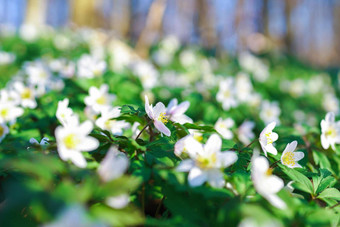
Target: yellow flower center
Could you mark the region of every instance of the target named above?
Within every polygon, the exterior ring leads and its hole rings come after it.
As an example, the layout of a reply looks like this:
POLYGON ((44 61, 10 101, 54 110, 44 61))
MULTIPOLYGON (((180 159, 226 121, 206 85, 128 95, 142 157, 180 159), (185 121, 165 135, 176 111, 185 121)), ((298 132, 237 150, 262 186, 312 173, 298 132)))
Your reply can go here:
POLYGON ((106 98, 103 94, 102 96, 101 96, 96 100, 97 104, 103 105, 106 104, 107 99, 106 98))
POLYGON ((265 174, 265 175, 270 176, 272 175, 273 169, 272 168, 268 168, 265 174))
POLYGON ((110 129, 113 128, 114 124, 115 124, 116 120, 107 120, 107 122, 106 120, 104 124, 106 129, 110 129))
POLYGON ((223 92, 224 97, 226 97, 226 98, 231 96, 231 94, 229 90, 227 90, 223 92))
POLYGON ((267 132, 269 133, 265 133, 265 134, 267 141, 267 145, 270 144, 274 143, 273 142, 273 139, 271 137, 272 132, 267 132))
POLYGON ((197 157, 196 162, 197 166, 198 166, 203 169, 208 169, 213 167, 217 160, 217 158, 216 153, 213 153, 209 156, 198 156, 198 159, 197 157))
POLYGON ((1 138, 4 134, 4 130, 5 131, 3 127, 0 125, 0 136, 1 138))
POLYGON ((195 140, 197 140, 199 142, 203 141, 203 136, 199 134, 194 134, 194 136, 193 136, 195 140))
POLYGON ((4 119, 5 118, 7 117, 9 113, 9 109, 7 108, 3 108, 5 109, 1 109, 0 113, 0 117, 1 115, 4 119))
POLYGON ((291 166, 295 165, 294 153, 292 152, 286 152, 283 156, 282 158, 284 166, 285 165, 291 166))
POLYGON ((165 124, 168 122, 168 115, 167 117, 165 112, 164 112, 160 114, 158 118, 158 121, 160 121, 165 124))
POLYGON ((332 127, 331 127, 326 131, 325 135, 326 133, 326 137, 330 137, 335 138, 336 136, 336 130, 332 127))
POLYGON ((28 88, 24 88, 24 89, 21 94, 21 98, 23 99, 27 99, 31 98, 32 94, 31 90, 28 88))
POLYGON ((77 135, 73 134, 71 134, 67 135, 66 137, 64 137, 63 141, 66 147, 66 148, 71 149, 77 148, 76 147, 80 142, 79 137, 78 139, 77 135))
POLYGON ((39 73, 39 78, 44 79, 48 78, 47 77, 47 73, 43 71, 39 73))

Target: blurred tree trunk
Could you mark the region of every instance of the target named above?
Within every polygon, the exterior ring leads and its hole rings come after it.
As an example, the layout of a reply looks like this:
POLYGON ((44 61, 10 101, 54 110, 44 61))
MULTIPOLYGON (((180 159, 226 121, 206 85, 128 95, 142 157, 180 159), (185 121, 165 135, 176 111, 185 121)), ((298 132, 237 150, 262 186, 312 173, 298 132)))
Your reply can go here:
POLYGON ((246 40, 244 28, 242 23, 245 19, 244 10, 244 0, 238 0, 236 8, 235 19, 235 31, 237 34, 238 35, 237 40, 238 40, 237 49, 239 51, 243 49, 246 45, 246 40))
POLYGON ((29 24, 36 25, 34 26, 44 25, 46 21, 47 3, 47 1, 39 0, 28 0, 27 3, 26 10, 26 14, 24 23, 29 24))
POLYGON ((131 11, 130 13, 131 5, 131 0, 123 0, 125 1, 117 0, 112 0, 114 1, 114 5, 113 9, 111 13, 111 29, 115 31, 120 37, 127 38, 128 32, 129 34, 130 27, 131 11))
POLYGON ((293 50, 293 37, 294 35, 292 26, 291 15, 292 11, 297 4, 297 0, 286 0, 285 2, 285 6, 284 13, 285 11, 285 16, 286 22, 285 20, 286 28, 285 43, 285 44, 287 51, 291 53, 293 50))
POLYGON ((332 3, 334 4, 333 11, 333 32, 333 39, 335 43, 333 44, 335 45, 334 48, 335 61, 338 66, 340 63, 340 38, 339 40, 340 34, 340 3, 332 3))
POLYGON ((217 43, 217 36, 214 17, 214 13, 212 7, 212 1, 208 0, 197 0, 198 20, 198 24, 202 43, 203 47, 209 48, 213 48, 216 47, 217 43))
POLYGON ((136 45, 136 50, 138 54, 142 57, 146 58, 148 55, 149 49, 150 47, 157 37, 160 31, 166 6, 166 0, 155 0, 151 5, 147 17, 145 26, 141 33, 136 45))
POLYGON ((270 37, 269 28, 269 19, 268 21, 269 15, 268 16, 269 11, 268 4, 268 0, 263 0, 262 13, 262 19, 261 17, 262 23, 262 31, 265 36, 269 38, 270 37))
POLYGON ((94 27, 103 26, 104 24, 104 20, 100 7, 103 3, 102 0, 74 0, 70 1, 71 5, 71 14, 72 22, 79 26, 85 26, 94 27))

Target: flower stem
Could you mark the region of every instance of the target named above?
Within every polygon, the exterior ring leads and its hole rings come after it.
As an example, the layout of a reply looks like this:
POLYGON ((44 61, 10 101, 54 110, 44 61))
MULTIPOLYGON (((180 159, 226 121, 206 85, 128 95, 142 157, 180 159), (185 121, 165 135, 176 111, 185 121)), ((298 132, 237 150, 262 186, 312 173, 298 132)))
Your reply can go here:
POLYGON ((137 136, 135 140, 137 140, 146 128, 150 126, 152 122, 151 120, 147 125, 144 126, 144 127, 137 136))

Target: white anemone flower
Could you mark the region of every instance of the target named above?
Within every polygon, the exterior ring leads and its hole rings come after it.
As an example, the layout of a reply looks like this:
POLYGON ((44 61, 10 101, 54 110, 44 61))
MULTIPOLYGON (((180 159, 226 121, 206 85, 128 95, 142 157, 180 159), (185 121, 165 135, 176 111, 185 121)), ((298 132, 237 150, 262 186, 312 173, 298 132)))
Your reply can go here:
POLYGON ((58 148, 58 152, 61 159, 65 161, 70 159, 77 167, 83 168, 87 166, 86 160, 81 153, 82 152, 90 151, 94 150, 98 148, 99 144, 98 140, 87 135, 92 131, 93 127, 92 123, 90 121, 86 121, 80 125, 76 117, 72 123, 65 126, 58 126, 55 131, 55 134, 58 148))
POLYGON ((304 157, 304 153, 302 152, 294 152, 297 146, 297 141, 293 141, 293 142, 287 144, 287 145, 285 149, 282 154, 281 158, 281 162, 284 166, 285 165, 290 168, 295 168, 297 167, 302 168, 302 166, 297 162, 300 160, 304 157))
POLYGON ((99 89, 93 86, 89 88, 89 96, 85 97, 85 99, 84 101, 86 105, 91 107, 95 112, 99 113, 103 110, 111 106, 113 101, 116 99, 116 96, 108 93, 109 87, 107 84, 103 84, 99 89))
POLYGON ((323 148, 326 149, 328 149, 330 145, 334 151, 335 149, 335 144, 339 144, 340 142, 340 121, 335 122, 335 116, 333 112, 329 112, 328 114, 327 112, 325 119, 324 118, 321 122, 321 132, 322 130, 321 139, 321 143, 323 148))
POLYGON ((268 160, 264 157, 255 155, 252 159, 252 164, 251 175, 256 191, 274 206, 280 209, 285 209, 287 204, 283 201, 276 195, 284 186, 283 180, 276 176, 272 174, 272 170, 269 166, 268 160))
POLYGON ((224 139, 231 139, 233 138, 233 134, 230 128, 234 126, 235 123, 234 122, 231 118, 227 118, 225 119, 219 118, 217 122, 216 122, 214 127, 216 131, 220 134, 221 134, 224 139))
POLYGON ((196 187, 201 185, 205 182, 207 182, 213 187, 222 188, 225 184, 224 176, 222 170, 236 162, 238 158, 236 153, 231 151, 227 151, 221 152, 220 150, 222 146, 222 140, 216 133, 210 136, 207 142, 204 146, 195 140, 191 140, 191 146, 187 144, 186 148, 189 149, 188 154, 190 155, 190 159, 186 159, 181 162, 177 168, 178 171, 189 172, 188 179, 189 185, 192 187, 196 187))
POLYGON ((64 126, 68 124, 73 121, 73 120, 75 116, 72 109, 69 106, 68 108, 69 103, 69 99, 65 98, 64 100, 58 102, 58 107, 56 112, 56 116, 60 123, 64 126))
POLYGON ((216 97, 217 101, 221 102, 224 110, 229 110, 229 109, 238 105, 236 98, 236 91, 233 78, 230 77, 220 82, 219 89, 219 90, 216 97))
POLYGON ((275 122, 272 122, 265 127, 260 134, 259 141, 263 151, 264 151, 265 155, 266 156, 267 156, 267 152, 272 154, 275 155, 277 154, 277 150, 273 145, 273 144, 278 138, 278 134, 272 131, 275 128, 276 124, 275 122))
POLYGON ((19 94, 20 99, 20 103, 22 107, 26 107, 32 109, 36 108, 37 107, 37 103, 35 99, 36 93, 33 87, 29 87, 24 85, 23 83, 18 81, 19 82, 15 82, 13 86, 14 86, 15 91, 19 94))
POLYGON ((152 104, 150 105, 149 106, 149 101, 147 96, 145 96, 145 110, 148 116, 153 122, 154 126, 156 127, 158 131, 167 136, 171 136, 171 132, 165 125, 168 121, 169 117, 166 114, 166 109, 163 103, 159 102, 153 108, 152 104))
POLYGON ((266 124, 270 124, 269 123, 274 121, 278 123, 280 123, 279 117, 281 113, 281 110, 277 102, 270 102, 266 100, 264 100, 261 106, 260 117, 262 121, 266 124))
POLYGON ((8 126, 4 123, 0 123, 0 142, 2 141, 9 132, 9 130, 8 126))
POLYGON ((4 123, 8 122, 12 124, 15 123, 17 118, 21 116, 24 112, 24 110, 20 107, 16 107, 18 106, 11 104, 13 103, 7 103, 3 102, 5 103, 0 103, 0 123, 4 123))
POLYGON ((31 144, 36 145, 44 146, 49 145, 48 141, 50 140, 46 137, 43 137, 39 143, 35 138, 31 138, 29 141, 31 144))
POLYGON ((183 102, 178 105, 178 100, 175 98, 169 102, 169 103, 166 110, 166 115, 168 115, 170 120, 176 122, 177 122, 180 124, 188 123, 192 123, 193 122, 191 118, 184 114, 186 112, 190 105, 190 102, 186 101, 183 102))
POLYGON ((244 121, 240 126, 238 129, 238 138, 244 145, 250 144, 251 140, 254 139, 255 135, 253 131, 252 131, 255 126, 255 123, 251 121, 244 121))
POLYGON ((203 148, 202 147, 201 143, 199 143, 199 141, 195 139, 193 134, 190 134, 186 136, 177 141, 174 147, 174 152, 176 156, 180 157, 184 154, 189 155, 189 157, 193 157, 196 155, 196 151, 197 151, 203 148), (189 153, 192 152, 194 153, 189 153))
MULTIPOLYGON (((119 150, 115 147, 111 147, 102 161, 98 169, 98 173, 101 178, 104 182, 107 182, 118 178, 122 176, 127 170, 129 166, 129 160, 127 156, 123 153, 118 151, 119 150)), ((107 198, 106 203, 110 206, 116 209, 120 209, 123 208, 128 205, 128 204, 130 200, 129 195, 125 194, 107 198)))
POLYGON ((104 109, 101 113, 101 117, 96 120, 95 124, 101 129, 110 131, 113 135, 122 135, 123 131, 123 129, 127 129, 130 125, 130 124, 123 120, 116 120, 112 118, 116 118, 120 116, 120 109, 119 107, 115 107, 111 109, 110 108, 104 109))
POLYGON ((77 75, 82 78, 92 78, 102 76, 102 75, 105 71, 107 66, 105 61, 97 59, 90 55, 86 54, 85 54, 81 56, 77 63, 77 75))

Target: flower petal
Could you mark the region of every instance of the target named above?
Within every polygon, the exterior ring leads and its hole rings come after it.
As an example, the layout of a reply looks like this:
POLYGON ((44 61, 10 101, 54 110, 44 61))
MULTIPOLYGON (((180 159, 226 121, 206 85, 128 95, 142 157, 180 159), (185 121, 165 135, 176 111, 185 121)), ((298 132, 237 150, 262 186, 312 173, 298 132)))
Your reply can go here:
POLYGON ((202 170, 197 167, 195 167, 191 169, 189 174, 188 177, 188 181, 190 186, 192 187, 196 187, 201 185, 205 182, 207 181, 207 173, 202 171, 202 170))
POLYGON ((305 156, 303 152, 294 152, 294 157, 295 161, 298 161, 304 158, 304 156, 305 156))
POLYGON ((236 153, 232 151, 226 151, 218 154, 217 158, 218 162, 218 168, 225 168, 231 165, 237 161, 238 157, 236 153))
POLYGON ((220 152, 222 145, 222 141, 220 137, 216 134, 214 134, 210 136, 204 147, 204 151, 208 153, 220 152))
POLYGON ((195 162, 194 161, 190 159, 188 159, 181 161, 181 163, 177 166, 176 170, 180 172, 188 172, 195 166, 195 162))
POLYGON ((167 136, 170 136, 171 135, 171 131, 160 121, 156 121, 158 120, 154 121, 154 124, 155 126, 158 130, 159 131, 167 136))
POLYGON ((281 209, 285 209, 287 206, 285 202, 275 194, 269 194, 271 195, 266 195, 265 197, 271 204, 277 208, 281 209))

